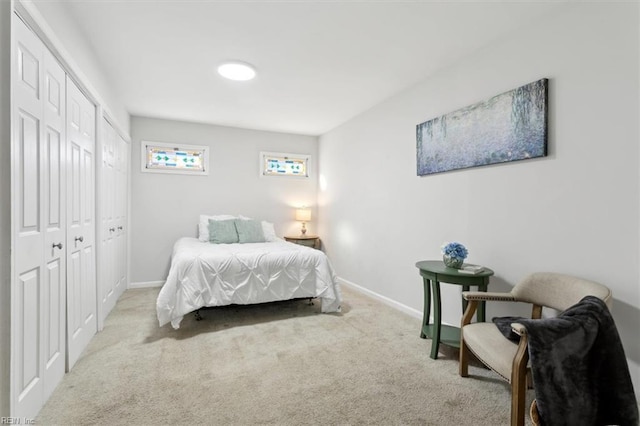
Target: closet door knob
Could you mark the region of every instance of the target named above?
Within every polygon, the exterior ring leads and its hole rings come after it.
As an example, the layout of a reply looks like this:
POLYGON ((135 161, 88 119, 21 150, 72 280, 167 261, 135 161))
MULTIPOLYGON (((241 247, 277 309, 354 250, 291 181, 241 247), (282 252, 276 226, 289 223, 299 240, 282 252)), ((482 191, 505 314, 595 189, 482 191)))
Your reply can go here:
POLYGON ((115 228, 109 228, 109 232, 114 232, 115 230, 115 228))
POLYGON ((118 226, 119 231, 120 230, 123 230, 123 226, 118 226))
POLYGON ((52 243, 52 248, 56 248, 57 247, 58 249, 62 249, 63 248, 63 244, 60 242, 61 243, 53 244, 52 243))
POLYGON ((79 236, 81 237, 75 237, 75 241, 77 242, 78 241, 83 242, 83 236, 79 236))

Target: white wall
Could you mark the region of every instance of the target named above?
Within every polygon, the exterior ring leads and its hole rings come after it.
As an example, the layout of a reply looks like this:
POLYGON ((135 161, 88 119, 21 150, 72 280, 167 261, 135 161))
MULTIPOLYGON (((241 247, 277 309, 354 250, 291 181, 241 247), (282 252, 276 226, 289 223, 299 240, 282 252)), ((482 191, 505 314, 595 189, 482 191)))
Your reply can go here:
POLYGON ((10 37, 12 4, 8 1, 0 1, 0 77, 0 129, 0 325, 0 417, 9 416, 10 337, 10 313, 11 309, 10 284, 11 275, 10 268, 10 247, 11 243, 10 220, 11 211, 10 196, 10 148, 11 144, 10 117, 10 95, 11 44, 10 37))
MULTIPOLYGON (((304 205, 315 207, 317 188, 317 138, 313 137, 148 118, 132 117, 131 123, 132 139, 132 172, 131 273, 131 283, 165 281, 173 245, 178 238, 185 236, 197 237, 197 222, 200 214, 226 214, 243 215, 272 222, 279 236, 298 232, 300 225, 294 221, 294 207, 304 205), (147 173, 141 172, 140 141, 149 141, 210 146, 211 170, 209 176, 193 176, 147 173), (310 178, 261 177, 259 171, 259 155, 261 151, 311 154, 310 178)), ((307 225, 310 233, 314 233, 314 221, 307 225)))
POLYGON ((103 65, 95 54, 91 45, 85 34, 80 31, 75 21, 75 17, 70 13, 65 2, 56 2, 40 1, 34 2, 22 0, 28 11, 38 20, 38 12, 52 31, 48 37, 56 38, 60 52, 69 63, 70 71, 78 74, 80 86, 85 86, 93 98, 99 102, 115 124, 121 134, 127 139, 130 132, 129 114, 121 100, 118 90, 111 82, 105 73, 103 65))
MULTIPOLYGON (((442 258, 438 248, 446 241, 462 241, 470 251, 469 262, 487 265, 497 271, 489 290, 505 291, 533 271, 556 271, 584 277, 609 285, 615 297, 613 312, 632 368, 636 389, 640 395, 640 351, 637 328, 640 323, 639 253, 639 69, 638 4, 573 4, 499 41, 388 100, 319 138, 320 190, 319 197, 320 235, 340 277, 416 310, 422 312, 422 282, 414 265, 417 260, 442 258), (415 125, 544 77, 550 78, 549 154, 546 158, 417 177, 415 125), (359 162, 356 168, 344 167, 346 160, 359 162)), ((460 324, 459 286, 443 285, 444 323, 460 324)), ((509 314, 491 303, 487 317, 509 314)))

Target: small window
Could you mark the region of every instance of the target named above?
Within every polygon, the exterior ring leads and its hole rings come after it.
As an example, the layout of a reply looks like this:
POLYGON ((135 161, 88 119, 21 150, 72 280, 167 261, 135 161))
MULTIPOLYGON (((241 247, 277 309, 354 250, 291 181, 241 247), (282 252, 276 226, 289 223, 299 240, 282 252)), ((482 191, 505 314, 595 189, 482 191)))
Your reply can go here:
POLYGON ((309 164, 310 156, 301 154, 276 153, 266 152, 260 152, 261 166, 261 176, 281 176, 304 177, 309 177, 309 164))
POLYGON ((163 143, 157 142, 148 142, 142 141, 141 146, 142 172, 168 173, 172 173, 196 175, 208 175, 209 171, 209 147, 202 146, 163 143))

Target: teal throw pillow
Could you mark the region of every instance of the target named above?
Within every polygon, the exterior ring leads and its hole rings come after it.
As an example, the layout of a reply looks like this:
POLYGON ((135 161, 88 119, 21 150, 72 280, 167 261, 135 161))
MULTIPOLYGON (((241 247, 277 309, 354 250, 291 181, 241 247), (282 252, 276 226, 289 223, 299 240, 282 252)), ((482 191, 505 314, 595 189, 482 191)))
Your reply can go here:
POLYGON ((262 225, 259 221, 253 220, 248 220, 236 219, 235 224, 238 236, 239 243, 257 243, 266 241, 263 232, 262 225))
POLYGON ((213 220, 209 219, 209 242, 219 244, 238 243, 239 240, 234 221, 234 219, 226 220, 213 220))

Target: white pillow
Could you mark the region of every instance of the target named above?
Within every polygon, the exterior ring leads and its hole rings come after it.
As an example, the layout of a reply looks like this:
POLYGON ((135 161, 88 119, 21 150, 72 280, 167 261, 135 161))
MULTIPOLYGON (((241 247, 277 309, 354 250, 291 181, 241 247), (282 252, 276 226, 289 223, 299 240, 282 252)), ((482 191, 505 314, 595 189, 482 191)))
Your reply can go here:
POLYGON ((226 220, 235 219, 237 216, 227 215, 215 215, 217 216, 200 215, 199 226, 199 234, 198 239, 203 242, 209 242, 209 234, 208 223, 209 219, 218 221, 222 220, 226 220))
POLYGON ((267 242, 271 242, 278 241, 279 239, 275 233, 274 224, 266 221, 262 221, 261 224, 262 224, 262 228, 266 243, 267 242))

